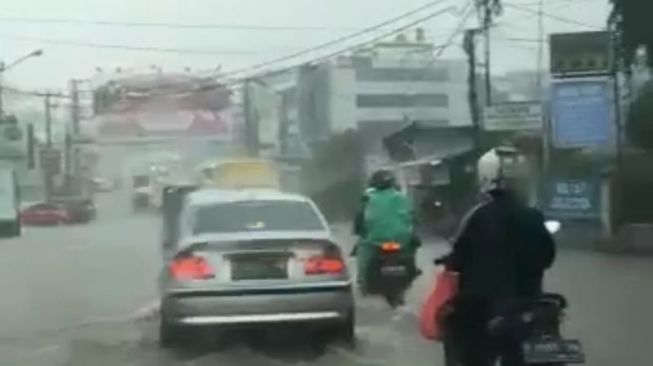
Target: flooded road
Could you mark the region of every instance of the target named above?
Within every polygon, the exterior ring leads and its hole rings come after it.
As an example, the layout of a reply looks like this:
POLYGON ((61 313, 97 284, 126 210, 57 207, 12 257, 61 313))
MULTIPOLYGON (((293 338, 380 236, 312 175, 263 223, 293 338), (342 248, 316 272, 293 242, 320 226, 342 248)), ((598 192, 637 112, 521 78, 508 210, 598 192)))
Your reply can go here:
MULTIPOLYGON (((108 194, 98 198, 99 219, 89 225, 48 228, 28 228, 20 240, 0 241, 3 253, 0 257, 0 284, 3 294, 0 304, 0 365, 53 365, 86 366, 90 364, 101 366, 216 365, 440 365, 442 357, 439 345, 423 341, 418 334, 416 316, 421 301, 433 278, 431 259, 446 250, 444 243, 426 243, 420 254, 420 263, 426 273, 409 293, 408 311, 394 312, 378 299, 359 299, 357 303, 357 336, 360 346, 353 351, 331 346, 322 349, 301 335, 249 340, 232 339, 221 347, 207 342, 183 352, 164 351, 158 348, 156 330, 157 318, 151 307, 156 301, 156 279, 161 263, 158 249, 159 221, 155 214, 131 214, 125 199, 118 194, 108 194)), ((547 288, 567 294, 571 304, 565 330, 566 335, 580 338, 586 344, 589 366, 648 366, 653 364, 649 336, 653 323, 653 294, 649 282, 653 277, 653 258, 612 257, 590 252, 562 251, 555 269, 549 277, 547 288)), ((343 226, 337 235, 346 247, 351 240, 343 226)))

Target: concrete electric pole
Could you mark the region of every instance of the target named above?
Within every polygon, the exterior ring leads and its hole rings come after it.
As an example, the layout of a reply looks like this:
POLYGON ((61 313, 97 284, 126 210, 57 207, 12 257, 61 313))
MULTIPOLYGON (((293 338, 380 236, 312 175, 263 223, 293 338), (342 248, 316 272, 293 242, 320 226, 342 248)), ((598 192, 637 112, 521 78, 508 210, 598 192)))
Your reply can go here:
POLYGON ((488 4, 484 8, 483 23, 484 42, 485 60, 485 92, 486 96, 485 101, 486 106, 490 106, 492 103, 491 74, 491 52, 490 54, 491 44, 490 31, 492 23, 492 7, 488 4))
POLYGON ((80 81, 73 78, 70 82, 70 87, 71 109, 71 123, 73 137, 80 133, 80 118, 81 120, 80 111, 79 86, 80 81))
POLYGON ((477 60, 476 57, 476 37, 481 31, 481 29, 469 29, 464 32, 463 48, 467 56, 468 62, 468 101, 470 110, 470 114, 472 121, 472 125, 474 129, 474 141, 476 149, 480 149, 481 145, 480 137, 481 133, 481 118, 479 108, 479 101, 477 88, 476 67, 477 60))

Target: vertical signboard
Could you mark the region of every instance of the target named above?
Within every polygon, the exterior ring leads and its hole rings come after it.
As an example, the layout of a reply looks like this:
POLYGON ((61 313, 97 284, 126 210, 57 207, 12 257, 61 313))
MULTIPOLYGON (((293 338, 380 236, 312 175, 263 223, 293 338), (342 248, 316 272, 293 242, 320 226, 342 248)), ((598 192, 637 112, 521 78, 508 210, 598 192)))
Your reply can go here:
POLYGON ((614 118, 613 113, 611 83, 607 78, 587 78, 579 79, 569 79, 555 80, 552 84, 551 107, 552 138, 553 146, 560 149, 571 148, 581 148, 601 146, 610 143, 613 129, 612 123, 614 118))
POLYGON ((540 207, 549 217, 564 219, 598 219, 601 213, 600 186, 600 180, 592 178, 564 178, 556 177, 545 180, 543 188, 540 192, 540 207))

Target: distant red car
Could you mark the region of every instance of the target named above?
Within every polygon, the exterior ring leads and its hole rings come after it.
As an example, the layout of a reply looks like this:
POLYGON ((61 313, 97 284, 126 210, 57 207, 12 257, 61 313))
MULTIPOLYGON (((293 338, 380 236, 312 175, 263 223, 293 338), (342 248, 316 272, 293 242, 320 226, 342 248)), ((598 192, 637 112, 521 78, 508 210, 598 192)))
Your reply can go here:
POLYGON ((21 213, 21 220, 23 224, 30 225, 57 225, 66 224, 71 221, 70 214, 64 205, 56 203, 39 203, 25 208, 21 213))

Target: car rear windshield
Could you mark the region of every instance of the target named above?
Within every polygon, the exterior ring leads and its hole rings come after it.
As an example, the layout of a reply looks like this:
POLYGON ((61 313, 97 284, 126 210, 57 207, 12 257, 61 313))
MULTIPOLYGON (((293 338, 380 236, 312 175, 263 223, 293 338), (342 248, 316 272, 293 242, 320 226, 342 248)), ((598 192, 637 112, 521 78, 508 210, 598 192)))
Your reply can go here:
POLYGON ((259 201, 226 203, 200 207, 197 212, 193 230, 194 234, 252 231, 316 231, 325 229, 318 215, 310 204, 303 202, 259 201))

